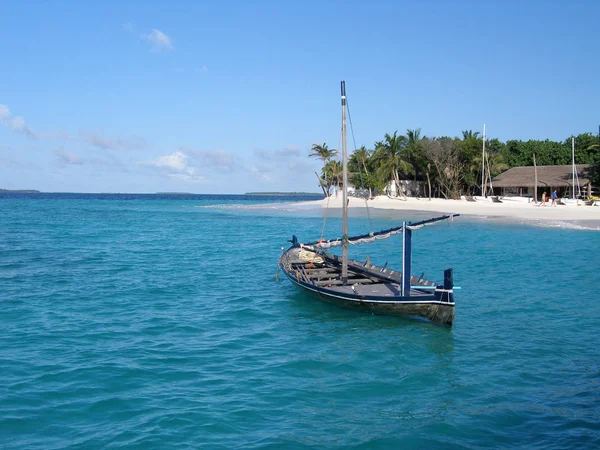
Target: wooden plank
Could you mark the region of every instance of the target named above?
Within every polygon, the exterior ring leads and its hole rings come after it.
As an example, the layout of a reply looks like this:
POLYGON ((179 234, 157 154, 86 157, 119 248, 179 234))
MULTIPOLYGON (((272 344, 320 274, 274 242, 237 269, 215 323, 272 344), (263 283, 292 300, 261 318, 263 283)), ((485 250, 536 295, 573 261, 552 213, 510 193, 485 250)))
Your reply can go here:
POLYGON ((358 278, 356 279, 350 279, 348 280, 348 284, 354 284, 358 283, 365 284, 373 284, 374 282, 374 281, 368 278, 358 278))
POLYGON ((340 280, 336 279, 332 279, 328 280, 315 281, 316 286, 322 286, 320 287, 331 285, 341 285, 344 283, 340 280))
MULTIPOLYGON (((343 284, 342 280, 336 279, 330 279, 328 280, 321 280, 315 281, 316 286, 321 286, 321 287, 329 285, 343 285, 343 284)), ((370 279, 361 278, 363 279, 348 279, 348 286, 359 283, 364 284, 373 284, 373 281, 370 279)))
POLYGON ((329 273, 327 274, 335 273, 338 271, 337 270, 332 268, 328 268, 308 269, 307 267, 306 271, 307 273, 312 274, 329 273))
POLYGON ((310 278, 316 280, 328 279, 332 279, 334 274, 329 273, 329 274, 324 273, 322 274, 312 274, 311 273, 310 278))
POLYGON ((303 280, 308 283, 311 283, 311 281, 309 277, 307 275, 303 266, 300 266, 300 270, 302 275, 303 280))

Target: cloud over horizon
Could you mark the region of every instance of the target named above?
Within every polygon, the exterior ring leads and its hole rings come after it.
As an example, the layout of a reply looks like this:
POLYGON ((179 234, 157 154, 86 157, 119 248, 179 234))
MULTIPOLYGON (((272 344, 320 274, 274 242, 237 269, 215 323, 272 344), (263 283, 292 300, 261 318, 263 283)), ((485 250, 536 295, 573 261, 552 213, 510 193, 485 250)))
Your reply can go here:
POLYGON ((150 33, 141 33, 140 36, 143 40, 147 41, 151 46, 152 51, 160 52, 161 51, 174 51, 172 40, 168 35, 157 29, 153 29, 150 33))
POLYGON ((0 121, 6 126, 16 132, 21 133, 25 135, 31 139, 37 139, 37 135, 29 128, 25 122, 24 118, 20 116, 12 117, 8 106, 0 103, 0 121))
POLYGON ((197 174, 197 168, 190 164, 189 157, 184 153, 180 151, 168 155, 160 156, 152 160, 144 162, 142 164, 156 169, 167 174, 168 176, 186 181, 192 181, 199 182, 204 180, 204 177, 197 174))
POLYGON ((119 150, 117 149, 134 150, 141 150, 145 148, 147 144, 145 139, 137 137, 129 137, 129 138, 118 135, 111 137, 90 131, 80 130, 79 135, 83 142, 92 146, 102 149, 119 150))
POLYGON ((57 156, 56 164, 60 167, 65 167, 69 165, 82 165, 83 163, 82 158, 77 154, 71 152, 65 151, 62 147, 53 150, 53 153, 57 156))

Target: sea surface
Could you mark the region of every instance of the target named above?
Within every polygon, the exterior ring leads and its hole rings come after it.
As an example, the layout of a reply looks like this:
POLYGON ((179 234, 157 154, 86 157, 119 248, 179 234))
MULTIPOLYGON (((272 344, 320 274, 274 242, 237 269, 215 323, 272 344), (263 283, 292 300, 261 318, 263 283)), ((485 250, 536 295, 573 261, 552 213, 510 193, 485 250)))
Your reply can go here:
MULTIPOLYGON (((113 448, 205 449, 600 448, 600 233, 580 226, 514 222, 464 216, 414 232, 413 273, 441 282, 443 269, 454 267, 456 320, 452 328, 341 309, 306 296, 278 274, 277 259, 293 233, 302 241, 339 237, 340 213, 293 203, 299 198, 274 197, 157 195, 5 194, 0 199, 0 449, 98 449, 113 448)), ((350 235, 396 226, 400 221, 430 217, 421 213, 358 211, 351 213, 350 235)), ((398 269, 401 261, 401 238, 351 248, 351 256, 398 269)))

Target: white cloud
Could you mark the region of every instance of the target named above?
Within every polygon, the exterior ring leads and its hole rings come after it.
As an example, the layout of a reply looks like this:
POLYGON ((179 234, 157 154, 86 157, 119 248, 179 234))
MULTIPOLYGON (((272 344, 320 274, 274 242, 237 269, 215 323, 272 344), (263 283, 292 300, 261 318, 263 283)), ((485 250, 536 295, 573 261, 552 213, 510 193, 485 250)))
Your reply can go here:
POLYGON ((140 150, 146 148, 146 142, 143 138, 131 137, 127 138, 119 135, 112 137, 105 136, 94 132, 86 131, 80 131, 79 134, 83 142, 95 147, 114 150, 118 149, 135 150, 140 150))
POLYGON ((299 147, 291 146, 278 150, 255 149, 254 152, 257 157, 264 161, 273 161, 303 156, 299 147))
POLYGON ((17 132, 21 133, 25 135, 31 139, 37 139, 37 135, 29 128, 25 122, 24 118, 20 116, 12 117, 9 109, 7 105, 0 104, 0 120, 4 125, 13 130, 17 132))
POLYGON ((169 176, 175 178, 187 181, 201 181, 205 178, 198 175, 196 167, 195 167, 190 164, 188 156, 182 152, 176 152, 169 155, 161 156, 153 160, 144 163, 144 164, 155 168, 164 172, 169 176))
POLYGON ((53 149, 53 153, 57 156, 57 164, 62 167, 69 165, 82 165, 83 163, 82 158, 77 154, 70 152, 66 151, 61 148, 53 149))
POLYGON ((187 163, 187 157, 184 153, 180 152, 176 152, 170 155, 161 156, 154 160, 154 166, 161 168, 165 168, 177 171, 182 171, 186 169, 187 163))
POLYGON ((40 133, 39 135, 41 139, 45 140, 46 139, 52 140, 71 141, 75 139, 76 138, 67 132, 60 130, 56 129, 54 130, 40 133))
POLYGON ((174 50, 171 38, 160 30, 154 29, 149 33, 143 33, 139 36, 148 42, 151 46, 153 51, 170 51, 174 50))

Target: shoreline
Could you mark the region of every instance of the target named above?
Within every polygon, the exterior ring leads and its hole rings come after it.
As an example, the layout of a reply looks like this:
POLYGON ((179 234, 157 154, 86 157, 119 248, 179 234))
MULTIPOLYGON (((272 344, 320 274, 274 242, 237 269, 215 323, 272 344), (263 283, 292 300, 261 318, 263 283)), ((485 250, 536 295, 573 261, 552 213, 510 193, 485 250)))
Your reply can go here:
MULTIPOLYGON (((584 222, 586 226, 595 225, 600 229, 600 207, 596 206, 577 205, 538 206, 538 204, 515 200, 505 200, 501 203, 495 203, 487 199, 481 199, 476 201, 417 198, 409 197, 405 200, 389 198, 385 196, 379 196, 367 202, 363 199, 349 196, 349 210, 370 207, 368 208, 396 211, 413 211, 439 213, 446 214, 450 213, 488 218, 520 219, 533 222, 537 221, 584 222)), ((338 209, 342 209, 342 201, 341 196, 313 201, 299 202, 298 205, 338 209)))

